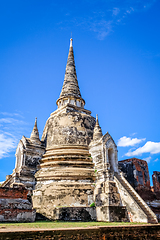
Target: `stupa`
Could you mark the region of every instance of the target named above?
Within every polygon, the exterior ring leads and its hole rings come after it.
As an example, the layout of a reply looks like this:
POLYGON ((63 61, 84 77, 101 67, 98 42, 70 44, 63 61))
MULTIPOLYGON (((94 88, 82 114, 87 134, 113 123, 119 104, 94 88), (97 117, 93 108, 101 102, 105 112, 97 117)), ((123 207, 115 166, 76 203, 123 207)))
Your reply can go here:
POLYGON ((83 211, 83 209, 90 206, 94 201, 93 197, 95 177, 94 163, 93 162, 89 150, 88 145, 92 138, 95 124, 95 118, 91 116, 91 111, 84 109, 85 102, 81 95, 77 79, 74 57, 73 48, 71 38, 69 52, 64 81, 60 96, 56 103, 57 103, 58 109, 52 113, 46 123, 41 140, 45 142, 46 150, 40 162, 40 168, 35 176, 37 181, 36 188, 33 194, 33 206, 40 214, 46 215, 47 211, 47 217, 52 218, 56 218, 57 211, 53 211, 53 208, 69 207, 73 207, 70 211, 74 211, 74 207, 78 207, 80 207, 79 211, 83 211))

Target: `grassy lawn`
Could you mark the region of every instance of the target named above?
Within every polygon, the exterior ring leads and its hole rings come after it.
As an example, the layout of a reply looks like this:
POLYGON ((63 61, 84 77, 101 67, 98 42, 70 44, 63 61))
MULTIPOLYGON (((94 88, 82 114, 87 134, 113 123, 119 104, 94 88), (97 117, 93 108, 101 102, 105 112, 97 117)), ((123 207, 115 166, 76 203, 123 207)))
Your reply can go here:
POLYGON ((28 229, 26 228, 35 229, 46 229, 63 228, 70 228, 81 227, 83 228, 97 226, 114 226, 129 225, 146 224, 144 223, 135 223, 117 222, 80 222, 69 222, 55 221, 51 222, 47 221, 36 221, 38 222, 28 223, 0 223, 0 229, 28 229))

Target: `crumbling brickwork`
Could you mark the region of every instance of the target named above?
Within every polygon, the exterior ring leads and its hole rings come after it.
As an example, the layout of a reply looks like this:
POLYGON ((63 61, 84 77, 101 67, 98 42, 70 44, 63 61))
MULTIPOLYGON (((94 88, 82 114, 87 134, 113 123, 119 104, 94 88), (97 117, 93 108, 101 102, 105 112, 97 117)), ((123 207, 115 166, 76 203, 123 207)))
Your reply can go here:
POLYGON ((18 188, 20 189, 10 188, 0 188, 0 222, 31 222, 35 220, 35 212, 32 208, 31 198, 29 194, 29 191, 25 189, 22 187, 18 188))
POLYGON ((12 199, 16 199, 20 198, 23 199, 27 199, 28 190, 27 190, 23 188, 16 189, 14 188, 0 188, 0 198, 6 199, 10 198, 12 199))
POLYGON ((146 190, 150 190, 150 179, 149 175, 148 166, 147 162, 143 160, 135 158, 133 158, 124 160, 118 162, 119 166, 119 167, 121 170, 125 175, 125 177, 127 180, 135 190, 145 189, 146 190))
POLYGON ((152 176, 153 184, 154 192, 159 192, 160 190, 160 172, 156 171, 154 171, 152 176))

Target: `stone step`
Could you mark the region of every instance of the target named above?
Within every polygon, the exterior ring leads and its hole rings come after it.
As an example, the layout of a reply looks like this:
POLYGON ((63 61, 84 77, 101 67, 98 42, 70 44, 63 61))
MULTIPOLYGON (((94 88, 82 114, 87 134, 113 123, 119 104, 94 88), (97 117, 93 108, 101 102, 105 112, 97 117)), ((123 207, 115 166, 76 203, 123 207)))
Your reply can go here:
POLYGON ((119 181, 125 188, 132 197, 137 203, 141 208, 147 216, 148 220, 148 223, 157 223, 157 219, 151 214, 150 209, 147 208, 149 208, 147 204, 147 207, 146 205, 143 201, 143 198, 142 200, 135 194, 134 189, 125 182, 126 181, 121 178, 123 177, 118 176, 118 174, 116 175, 119 181))

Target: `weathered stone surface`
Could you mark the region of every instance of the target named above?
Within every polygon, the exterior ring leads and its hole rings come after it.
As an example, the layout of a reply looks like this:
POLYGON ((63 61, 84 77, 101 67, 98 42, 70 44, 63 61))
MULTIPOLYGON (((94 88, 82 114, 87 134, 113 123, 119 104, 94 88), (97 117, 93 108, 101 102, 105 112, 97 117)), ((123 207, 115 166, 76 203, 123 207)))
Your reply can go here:
POLYGON ((118 170, 118 164, 117 151, 117 147, 114 141, 108 132, 104 135, 104 136, 99 138, 93 139, 89 145, 89 151, 91 154, 93 161, 95 165, 96 175, 97 173, 97 179, 99 180, 101 179, 102 181, 108 177, 107 174, 113 174, 114 170, 116 173, 118 170), (108 171, 109 170, 111 170, 110 173, 108 171))
POLYGON ((76 71, 74 57, 72 42, 73 40, 71 37, 70 42, 70 46, 67 63, 66 67, 65 76, 61 93, 59 98, 56 103, 57 103, 58 108, 65 105, 65 104, 69 103, 76 106, 84 108, 85 102, 83 98, 81 96, 80 90, 78 84, 76 71))
POLYGON ((109 218, 110 222, 127 222, 129 221, 126 207, 124 206, 109 206, 110 218, 110 220, 109 218))
POLYGON ((129 193, 124 185, 116 178, 115 179, 115 180, 117 184, 118 189, 121 197, 121 199, 123 206, 126 206, 128 214, 129 221, 132 222, 148 222, 147 216, 138 204, 137 204, 135 199, 129 193))
POLYGON ((94 128, 93 139, 94 140, 98 140, 103 136, 101 128, 99 124, 98 117, 98 115, 96 115, 96 123, 94 128))
MULTIPOLYGON (((156 223, 157 221, 156 217, 146 204, 138 195, 132 188, 128 182, 120 175, 118 170, 117 151, 117 147, 114 142, 110 135, 107 133, 102 137, 97 135, 91 142, 89 146, 91 155, 95 164, 97 174, 97 178, 96 183, 94 194, 96 206, 97 216, 97 221, 122 221, 145 222, 152 222, 156 223)), ((95 130, 97 132, 96 127, 95 130)))
MULTIPOLYGON (((160 221, 160 198, 158 199, 156 199, 151 201, 146 199, 147 200, 145 200, 148 205, 151 209, 156 215, 159 223, 160 221)), ((155 199, 157 197, 156 195, 155 199)))
MULTIPOLYGON (((53 207, 60 206, 81 206, 88 207, 93 201, 93 192, 94 188, 93 183, 95 179, 94 166, 88 150, 88 146, 85 144, 78 145, 78 143, 74 144, 72 141, 67 143, 64 145, 52 145, 52 141, 48 138, 46 142, 50 142, 50 148, 48 148, 41 161, 40 168, 36 175, 37 183, 36 188, 33 194, 33 204, 35 209, 40 213, 45 215, 48 219, 53 219, 52 213, 53 211, 53 207)), ((56 136, 57 140, 62 138, 61 134, 56 136)), ((64 134, 68 134, 66 130, 64 134)), ((84 127, 84 132, 88 133, 86 132, 84 127)), ((67 128, 69 129, 69 125, 67 128)))
POLYGON ((83 222, 91 221, 95 221, 97 220, 96 215, 96 208, 94 207, 61 207, 53 209, 54 219, 66 221, 85 221, 83 222))
POLYGON ((97 206, 96 209, 97 219, 98 221, 113 222, 128 222, 129 220, 126 207, 124 206, 105 206, 101 205, 103 206, 97 206))
POLYGON ((63 97, 70 96, 74 97, 73 96, 80 98, 81 98, 81 94, 80 91, 78 84, 76 71, 74 57, 72 42, 73 41, 71 38, 71 43, 68 56, 67 64, 66 68, 64 81, 62 89, 60 96, 61 98, 63 97))
POLYGON ((67 182, 67 181, 63 183, 52 183, 44 185, 40 189, 35 191, 34 194, 34 202, 33 200, 34 205, 33 206, 37 211, 45 216, 50 219, 53 219, 53 208, 60 207, 89 207, 92 202, 93 204, 93 193, 94 187, 89 184, 85 184, 80 182, 76 184, 77 183, 67 182))
POLYGON ((58 110, 51 114, 50 118, 47 120, 42 137, 42 141, 45 141, 46 145, 46 148, 50 148, 55 145, 65 145, 69 144, 70 145, 72 144, 87 145, 89 140, 93 137, 93 131, 95 124, 95 120, 96 119, 91 116, 90 117, 90 112, 84 112, 81 108, 77 109, 69 104, 62 109, 58 110))

